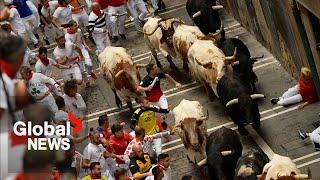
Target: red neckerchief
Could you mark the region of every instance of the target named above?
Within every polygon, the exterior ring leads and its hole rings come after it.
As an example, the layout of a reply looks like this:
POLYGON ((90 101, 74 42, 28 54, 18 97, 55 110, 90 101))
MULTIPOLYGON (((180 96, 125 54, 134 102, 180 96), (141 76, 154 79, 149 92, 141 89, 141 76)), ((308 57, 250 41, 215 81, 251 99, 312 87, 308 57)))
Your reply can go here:
POLYGON ((68 34, 74 34, 78 31, 72 31, 71 28, 68 28, 67 31, 68 34))
POLYGON ((26 180, 26 178, 24 174, 25 173, 20 173, 16 175, 15 180, 26 180))
POLYGON ((100 178, 95 177, 92 173, 88 174, 90 175, 91 179, 102 179, 100 178))
POLYGON ((5 62, 5 60, 0 59, 0 68, 2 72, 3 73, 4 73, 12 79, 14 79, 16 75, 17 72, 13 69, 16 67, 14 67, 9 64, 5 62))
POLYGON ((97 15, 99 18, 102 14, 100 10, 96 11, 93 11, 93 13, 97 15))
POLYGON ((46 66, 50 65, 49 64, 49 59, 47 58, 42 58, 38 56, 41 62, 46 66))
POLYGON ((10 9, 15 8, 17 7, 13 5, 6 5, 6 7, 10 9))

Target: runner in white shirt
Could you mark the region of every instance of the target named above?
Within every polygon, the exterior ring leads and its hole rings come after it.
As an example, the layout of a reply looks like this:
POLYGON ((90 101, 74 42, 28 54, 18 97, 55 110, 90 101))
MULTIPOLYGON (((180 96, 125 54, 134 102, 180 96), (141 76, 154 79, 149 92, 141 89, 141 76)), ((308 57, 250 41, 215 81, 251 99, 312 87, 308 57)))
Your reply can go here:
POLYGON ((77 92, 78 89, 75 80, 69 80, 71 81, 67 81, 64 85, 64 92, 65 94, 63 96, 65 103, 66 109, 67 111, 72 113, 79 118, 83 120, 85 116, 86 106, 86 105, 81 95, 78 93, 77 92))
POLYGON ((113 158, 120 157, 120 156, 113 154, 109 153, 105 148, 101 143, 100 145, 100 133, 97 131, 95 130, 91 132, 90 142, 85 148, 83 152, 83 156, 82 167, 86 169, 87 169, 90 167, 90 163, 95 162, 99 162, 102 168, 102 170, 101 171, 103 176, 107 176, 108 178, 108 180, 113 180, 113 178, 114 177, 110 176, 110 170, 107 165, 105 161, 109 158, 113 158))
POLYGON ((62 65, 57 63, 55 60, 47 57, 47 48, 45 47, 40 47, 39 49, 38 60, 36 64, 35 65, 35 72, 44 74, 45 75, 49 77, 53 78, 52 74, 52 70, 53 66, 54 66, 61 69, 67 69, 70 67, 68 66, 62 65))
POLYGON ((52 23, 60 30, 64 30, 66 33, 67 28, 69 27, 69 23, 72 19, 72 13, 71 8, 67 5, 69 4, 69 0, 58 0, 58 6, 54 13, 53 14, 52 23))
POLYGON ((40 73, 36 73, 32 71, 29 67, 23 66, 20 71, 23 79, 27 81, 27 85, 29 94, 33 96, 36 100, 36 101, 45 106, 53 113, 53 116, 58 110, 58 108, 55 102, 55 100, 50 90, 46 84, 50 84, 57 91, 61 91, 60 87, 55 81, 55 80, 40 73))
POLYGON ((61 74, 65 82, 66 81, 72 79, 76 80, 78 85, 82 85, 82 77, 80 69, 78 62, 82 60, 83 60, 83 56, 79 47, 72 43, 69 43, 65 42, 65 38, 63 34, 56 36, 56 41, 58 46, 54 49, 53 54, 54 55, 57 62, 57 63, 71 67, 68 69, 61 69, 61 74))
POLYGON ((41 0, 42 7, 41 10, 41 16, 42 21, 44 24, 44 33, 45 37, 43 37, 47 40, 53 40, 54 38, 54 34, 56 33, 57 29, 52 23, 51 21, 53 17, 52 16, 55 11, 55 10, 58 6, 58 1, 41 0))
POLYGON ((73 43, 79 47, 83 56, 84 56, 84 65, 83 62, 79 63, 81 72, 87 87, 92 86, 92 82, 87 79, 87 75, 85 73, 85 69, 86 69, 88 74, 94 79, 97 79, 97 77, 95 73, 93 71, 93 66, 91 58, 89 54, 88 49, 91 53, 92 50, 91 49, 86 43, 82 35, 81 29, 79 28, 77 22, 76 22, 72 20, 69 24, 70 24, 70 27, 68 29, 66 34, 65 35, 66 42, 73 43))
POLYGON ((9 21, 13 31, 14 31, 14 33, 18 35, 24 39, 27 40, 29 40, 28 34, 27 34, 25 26, 21 18, 19 13, 15 7, 10 5, 7 5, 10 10, 10 15, 8 21, 9 21))

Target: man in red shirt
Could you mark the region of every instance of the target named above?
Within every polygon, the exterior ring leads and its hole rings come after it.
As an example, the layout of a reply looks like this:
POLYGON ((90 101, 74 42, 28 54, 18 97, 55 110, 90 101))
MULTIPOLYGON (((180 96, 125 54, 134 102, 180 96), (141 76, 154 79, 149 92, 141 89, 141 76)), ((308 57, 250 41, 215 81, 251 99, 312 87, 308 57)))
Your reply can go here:
POLYGON ((161 89, 160 84, 160 79, 164 79, 168 80, 174 84, 176 88, 180 88, 181 84, 179 83, 173 78, 168 74, 163 73, 159 72, 159 68, 154 64, 151 64, 153 63, 147 65, 146 70, 148 74, 141 82, 139 87, 138 85, 138 90, 141 91, 145 91, 147 97, 149 101, 150 102, 158 106, 162 109, 168 109, 168 103, 166 98, 161 89), (155 79, 156 83, 152 86, 152 84, 155 79))
MULTIPOLYGON (((111 126, 111 131, 114 136, 113 135, 110 139, 108 150, 108 151, 113 153, 117 155, 123 155, 128 145, 133 139, 133 137, 129 134, 123 130, 123 126, 120 124, 118 123, 111 126)), ((124 164, 126 163, 122 160, 118 158, 117 157, 116 162, 119 164, 124 164)))

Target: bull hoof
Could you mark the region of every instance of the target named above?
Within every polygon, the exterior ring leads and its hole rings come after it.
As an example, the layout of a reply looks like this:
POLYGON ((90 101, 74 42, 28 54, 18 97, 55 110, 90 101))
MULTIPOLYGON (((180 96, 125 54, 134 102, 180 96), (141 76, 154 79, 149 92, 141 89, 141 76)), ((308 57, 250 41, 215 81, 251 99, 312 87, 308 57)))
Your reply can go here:
POLYGON ((170 64, 170 68, 174 71, 178 71, 178 69, 175 64, 170 64))
POLYGON ((121 100, 117 99, 119 100, 116 100, 116 104, 118 108, 122 108, 123 105, 122 104, 121 100))

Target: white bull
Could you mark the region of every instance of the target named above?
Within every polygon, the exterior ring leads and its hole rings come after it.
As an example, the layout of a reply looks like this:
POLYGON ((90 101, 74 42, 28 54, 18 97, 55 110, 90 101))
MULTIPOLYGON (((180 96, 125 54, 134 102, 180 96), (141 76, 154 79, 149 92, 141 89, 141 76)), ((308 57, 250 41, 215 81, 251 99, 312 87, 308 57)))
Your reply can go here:
POLYGON ((175 30, 174 23, 179 23, 179 24, 183 23, 181 20, 174 18, 161 19, 161 18, 150 17, 143 27, 143 29, 144 37, 149 48, 152 53, 152 54, 156 61, 158 67, 162 67, 157 56, 157 51, 160 51, 167 59, 170 64, 170 68, 175 69, 176 69, 176 67, 172 60, 172 57, 176 57, 176 55, 173 47, 172 38, 173 35, 175 30))
POLYGON ((146 65, 139 65, 134 64, 131 56, 127 52, 125 48, 121 47, 112 47, 110 46, 105 48, 103 52, 99 54, 98 58, 100 62, 101 66, 101 72, 104 76, 107 82, 110 86, 115 96, 116 103, 118 107, 122 107, 122 103, 117 94, 118 93, 120 97, 126 101, 129 108, 132 110, 132 106, 131 99, 136 97, 141 94, 136 90, 140 82, 140 76, 137 67, 143 67, 146 65))
POLYGON ((212 40, 215 44, 215 37, 221 33, 222 27, 222 25, 219 31, 214 34, 204 35, 197 26, 181 25, 175 29, 175 31, 173 37, 173 43, 174 49, 177 55, 177 57, 181 58, 183 61, 183 70, 184 68, 187 72, 188 70, 188 56, 187 56, 189 48, 192 46, 195 41, 200 39, 203 40, 212 40))
POLYGON ((188 58, 190 66, 190 70, 193 77, 198 81, 203 84, 210 99, 213 100, 214 96, 211 92, 213 91, 218 98, 216 89, 217 83, 220 78, 228 71, 233 71, 229 64, 235 60, 237 48, 235 48, 234 54, 230 57, 226 57, 222 51, 216 46, 213 41, 209 40, 196 40, 193 45, 189 49, 188 54, 188 58))
POLYGON ((289 157, 281 156, 275 153, 271 161, 264 166, 263 170, 263 174, 258 176, 258 180, 271 180, 269 179, 278 180, 290 180, 307 179, 311 179, 311 176, 310 171, 306 174, 301 174, 300 171, 294 163, 289 157))
POLYGON ((208 116, 205 116, 203 112, 203 108, 201 104, 197 101, 191 101, 183 99, 178 106, 173 109, 173 113, 175 118, 175 123, 178 130, 178 133, 187 151, 187 155, 189 160, 195 164, 206 158, 206 152, 207 130, 206 120, 208 119, 208 116))

